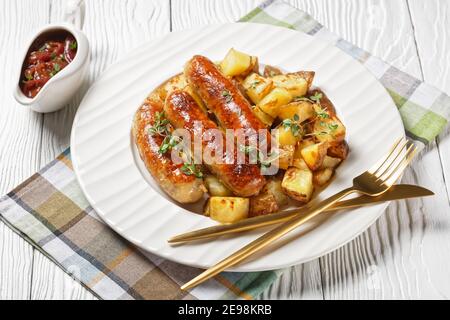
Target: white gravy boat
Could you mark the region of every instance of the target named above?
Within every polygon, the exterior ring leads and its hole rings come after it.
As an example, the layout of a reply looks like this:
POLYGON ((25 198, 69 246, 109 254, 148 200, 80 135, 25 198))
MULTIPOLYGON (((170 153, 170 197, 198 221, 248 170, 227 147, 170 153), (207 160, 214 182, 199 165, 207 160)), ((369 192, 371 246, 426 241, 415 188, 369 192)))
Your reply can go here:
POLYGON ((90 56, 89 43, 87 38, 78 28, 71 24, 67 23, 51 24, 40 29, 35 36, 30 39, 24 49, 16 70, 16 79, 13 93, 16 100, 21 104, 28 107, 37 112, 44 113, 53 112, 65 106, 79 89, 83 83, 88 71, 90 56), (55 31, 64 31, 70 33, 75 39, 77 43, 77 52, 73 60, 64 68, 48 81, 34 98, 30 98, 23 93, 20 84, 22 78, 23 64, 28 54, 31 47, 37 39, 39 37, 47 33, 55 31))

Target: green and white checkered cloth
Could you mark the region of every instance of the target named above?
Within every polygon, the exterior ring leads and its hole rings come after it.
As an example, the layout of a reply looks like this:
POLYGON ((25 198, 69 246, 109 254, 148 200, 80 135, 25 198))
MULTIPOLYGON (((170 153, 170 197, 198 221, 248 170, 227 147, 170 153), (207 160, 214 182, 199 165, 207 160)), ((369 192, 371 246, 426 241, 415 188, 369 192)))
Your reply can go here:
MULTIPOLYGON (((223 273, 187 293, 180 290, 179 286, 197 275, 201 270, 180 265, 140 251, 116 234, 102 222, 86 200, 75 179, 70 158, 70 151, 68 150, 55 160, 5 196, 0 199, 0 215, 3 221, 78 280, 100 298, 107 299, 226 299, 239 298, 250 299, 257 296, 276 280, 281 271, 273 271, 254 273, 223 273)), ((433 140, 445 127, 450 111, 450 100, 448 96, 436 89, 398 70, 334 35, 307 14, 279 1, 267 1, 244 17, 241 21, 271 24, 291 28, 330 42, 363 63, 380 81, 390 93, 399 109, 409 137, 423 145, 433 140)))

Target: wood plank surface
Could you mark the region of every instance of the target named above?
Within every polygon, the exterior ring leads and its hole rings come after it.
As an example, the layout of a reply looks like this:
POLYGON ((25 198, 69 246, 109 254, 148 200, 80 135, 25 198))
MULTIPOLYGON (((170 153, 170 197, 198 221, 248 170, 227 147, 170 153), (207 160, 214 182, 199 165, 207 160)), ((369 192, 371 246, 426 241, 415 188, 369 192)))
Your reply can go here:
MULTIPOLYGON (((0 128, 0 194, 4 194, 39 169, 41 142, 41 133, 43 125, 43 116, 31 112, 24 107, 16 103, 12 95, 12 89, 17 77, 17 65, 20 61, 23 47, 36 28, 48 22, 49 1, 20 0, 20 1, 6 0, 0 2, 0 42, 2 46, 0 53, 0 60, 2 67, 0 74, 0 97, 1 105, 0 128)), ((0 221, 0 299, 29 299, 32 273, 33 248, 0 221)))
MULTIPOLYGON (((437 195, 430 199, 402 201, 391 205, 384 216, 368 230, 347 245, 322 258, 287 270, 274 285, 260 297, 266 299, 367 299, 450 298, 450 278, 447 271, 450 264, 449 201, 450 179, 450 141, 447 130, 421 155, 405 175, 404 182, 420 184, 433 190, 437 195)), ((67 108, 47 116, 32 113, 15 103, 8 86, 14 82, 15 57, 0 50, 0 61, 5 68, 0 75, 0 100, 2 104, 2 115, 0 119, 0 192, 5 193, 48 162, 68 146, 71 126, 76 109, 86 89, 106 67, 144 41, 172 30, 180 30, 203 24, 236 21, 262 1, 255 0, 153 0, 86 0, 85 30, 92 44, 92 63, 88 82, 67 108)), ((390 0, 288 0, 291 4, 306 11, 327 27, 344 38, 389 62, 395 66, 450 93, 450 47, 450 5, 448 1, 390 0)), ((96 299, 92 294, 0 222, 0 299, 96 299)), ((5 0, 0 2, 0 42, 17 51, 33 30, 48 22, 62 21, 65 1, 57 0, 5 0)))
MULTIPOLYGON (((91 0, 85 2, 85 15, 84 31, 90 41, 92 55, 90 71, 88 81, 80 92, 67 107, 57 112, 45 115, 43 123, 41 167, 42 167, 69 146, 71 125, 78 106, 85 92, 89 86, 101 73, 108 66, 128 52, 153 37, 161 35, 170 31, 170 13, 168 1, 163 0, 151 1, 121 1, 91 0)), ((96 299, 93 295, 48 259, 35 249, 34 254, 33 276, 31 296, 32 299, 96 299)), ((65 0, 54 0, 51 4, 51 21, 60 21, 64 18, 65 0)))

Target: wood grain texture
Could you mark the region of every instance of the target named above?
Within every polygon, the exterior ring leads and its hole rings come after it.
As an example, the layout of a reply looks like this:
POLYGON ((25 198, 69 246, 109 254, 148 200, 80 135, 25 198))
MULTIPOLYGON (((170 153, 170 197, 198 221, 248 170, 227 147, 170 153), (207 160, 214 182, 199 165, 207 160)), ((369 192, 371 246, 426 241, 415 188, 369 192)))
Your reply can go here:
MULTIPOLYGON (((91 49, 91 66, 88 81, 67 107, 57 112, 45 115, 43 123, 41 165, 42 167, 69 146, 71 126, 77 107, 90 84, 97 78, 106 67, 134 48, 156 36, 166 33, 170 31, 170 17, 169 2, 164 0, 150 1, 139 0, 119 1, 108 1, 88 0, 85 4, 85 16, 84 31, 90 41, 91 49)), ((33 277, 31 299, 96 299, 93 295, 37 250, 34 254, 33 277)), ((51 4, 50 17, 52 21, 60 21, 64 18, 65 0, 53 0, 51 4)))
MULTIPOLYGON (((405 175, 403 182, 420 184, 433 190, 437 194, 433 198, 402 201, 391 205, 384 216, 375 224, 349 244, 322 258, 287 270, 274 285, 260 297, 266 299, 367 299, 450 298, 450 278, 447 271, 450 265, 449 201, 450 179, 450 139, 446 131, 417 160, 405 175)), ((332 31, 401 69, 450 93, 449 56, 450 5, 448 1, 390 0, 288 0, 291 4, 306 11, 332 31)), ((259 4, 260 0, 159 0, 155 1, 137 0, 87 0, 85 30, 92 44, 92 63, 89 84, 110 64, 143 41, 171 30, 180 30, 203 24, 235 21, 259 4)), ((53 114, 42 116, 21 108, 13 101, 8 86, 0 85, 0 98, 3 113, 0 119, 0 191, 4 193, 52 159, 68 146, 71 124, 78 104, 87 88, 88 83, 65 109, 53 114)), ((0 222, 0 298, 67 299, 91 299, 95 297, 40 253, 35 250, 0 222)), ((25 35, 48 21, 59 21, 63 18, 64 0, 35 1, 31 0, 5 0, 0 2, 0 43, 16 48, 23 44, 25 35)), ((0 83, 11 83, 13 58, 0 50, 0 60, 6 69, 0 75, 0 83)))
MULTIPOLYGON (((373 299, 444 298, 450 296, 450 287, 447 281, 437 280, 449 278, 443 270, 449 266, 450 258, 447 246, 449 242, 445 230, 448 224, 448 200, 445 190, 439 156, 435 146, 431 145, 406 174, 403 181, 427 186, 437 194, 433 199, 403 201, 392 204, 383 216, 367 231, 347 245, 320 259, 325 299, 373 299)), ((414 26, 411 21, 407 1, 324 1, 293 1, 299 8, 303 8, 329 28, 346 39, 418 78, 423 77, 414 35, 414 26)))
POLYGON ((210 24, 215 23, 234 22, 238 20, 262 2, 261 0, 225 0, 171 0, 172 6, 172 31, 176 31, 191 28, 195 26, 210 24))
POLYGON ((311 14, 314 18, 341 37, 379 57, 393 65, 417 77, 421 77, 419 62, 416 52, 415 41, 406 3, 404 0, 393 1, 385 0, 342 0, 338 1, 330 0, 288 0, 290 4, 311 14))
POLYGON ((33 248, 17 234, 7 227, 4 223, 0 223, 0 300, 20 299, 19 300, 29 299, 31 286, 33 255, 33 248))
MULTIPOLYGON (((415 27, 414 30, 424 78, 428 83, 433 85, 450 95, 450 69, 448 66, 450 59, 450 3, 447 1, 430 1, 408 0, 411 16, 415 27)), ((447 189, 447 193, 450 199, 450 131, 448 127, 438 138, 437 141, 447 189)))
MULTIPOLYGON (((17 76, 17 65, 24 44, 37 27, 48 22, 49 2, 28 0, 20 1, 6 0, 0 2, 0 42, 3 48, 0 52, 0 58, 2 69, 0 76, 0 97, 2 114, 0 118, 0 194, 4 194, 39 169, 39 162, 41 146, 42 116, 31 112, 14 101, 12 94, 12 88, 17 76)), ((33 254, 31 246, 0 222, 0 299, 25 299, 29 298, 33 254)))

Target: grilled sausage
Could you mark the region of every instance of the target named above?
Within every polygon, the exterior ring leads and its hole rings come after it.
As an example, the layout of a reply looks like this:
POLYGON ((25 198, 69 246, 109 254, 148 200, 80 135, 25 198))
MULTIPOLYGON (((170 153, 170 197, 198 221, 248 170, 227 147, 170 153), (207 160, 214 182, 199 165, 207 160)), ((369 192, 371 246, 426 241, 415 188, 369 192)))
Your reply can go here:
POLYGON ((250 104, 231 80, 223 75, 214 63, 204 56, 196 55, 186 64, 184 73, 187 80, 208 107, 214 114, 222 127, 228 129, 243 129, 248 136, 252 135, 252 129, 256 133, 261 129, 266 129, 266 126, 254 115, 250 104))
POLYGON ((225 137, 218 127, 200 108, 196 102, 187 92, 181 91, 174 91, 166 99, 164 110, 167 118, 175 128, 185 128, 190 134, 193 143, 195 136, 201 134, 202 139, 202 146, 203 150, 211 150, 210 154, 223 157, 218 161, 211 163, 206 163, 209 170, 213 173, 234 193, 238 196, 247 197, 258 194, 265 184, 265 179, 261 174, 258 166, 254 164, 250 164, 246 163, 242 164, 237 164, 237 151, 234 147, 233 162, 226 161, 227 157, 225 142, 225 137), (217 139, 205 139, 206 130, 215 129, 221 135, 222 141, 217 141, 217 139), (201 133, 195 123, 200 122, 203 128, 201 133))
POLYGON ((157 134, 151 135, 148 130, 153 126, 158 112, 162 112, 164 103, 160 100, 155 98, 149 97, 136 112, 133 123, 132 131, 135 143, 139 151, 141 157, 149 171, 160 186, 171 198, 181 203, 193 203, 201 199, 204 193, 205 188, 203 185, 203 180, 192 176, 185 175, 180 168, 183 165, 177 165, 173 163, 170 157, 170 153, 166 154, 160 154, 159 149, 165 137, 157 134))

